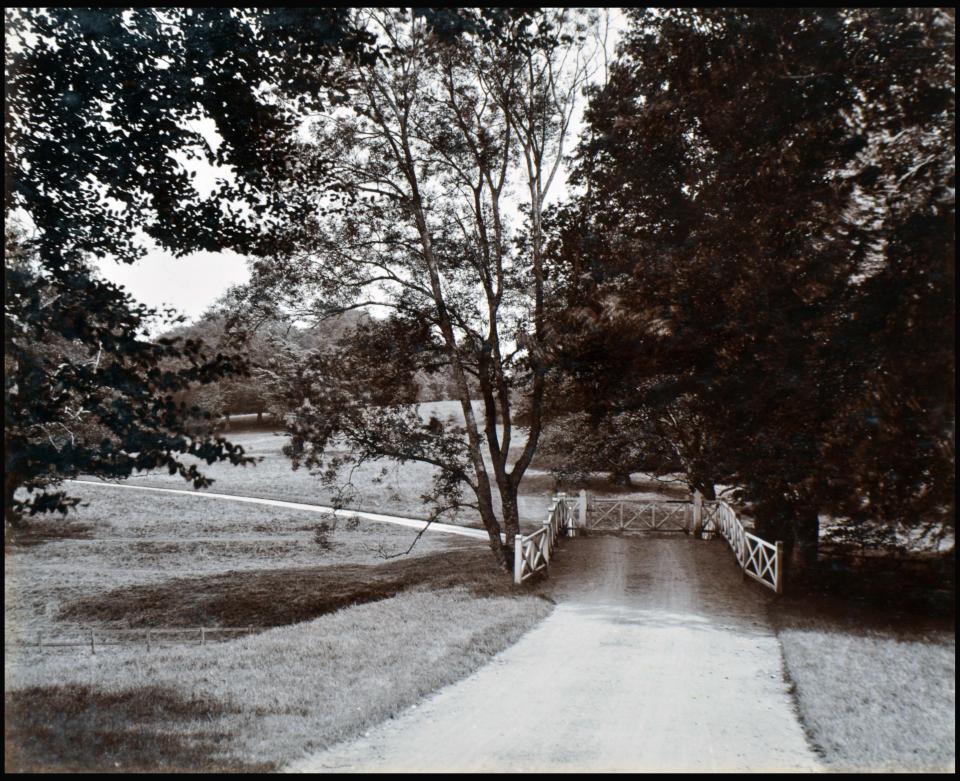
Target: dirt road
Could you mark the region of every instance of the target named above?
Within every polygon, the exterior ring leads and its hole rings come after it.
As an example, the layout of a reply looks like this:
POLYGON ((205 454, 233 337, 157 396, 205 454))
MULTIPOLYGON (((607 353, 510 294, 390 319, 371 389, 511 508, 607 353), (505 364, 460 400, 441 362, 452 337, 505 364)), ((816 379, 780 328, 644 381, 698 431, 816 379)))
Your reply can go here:
POLYGON ((559 605, 544 622, 472 676, 441 691, 360 738, 298 761, 287 769, 294 772, 364 771, 803 771, 821 769, 806 742, 783 679, 779 644, 765 621, 765 603, 774 597, 755 584, 743 583, 725 543, 665 535, 661 537, 600 537, 564 541, 551 567, 550 592, 559 605))

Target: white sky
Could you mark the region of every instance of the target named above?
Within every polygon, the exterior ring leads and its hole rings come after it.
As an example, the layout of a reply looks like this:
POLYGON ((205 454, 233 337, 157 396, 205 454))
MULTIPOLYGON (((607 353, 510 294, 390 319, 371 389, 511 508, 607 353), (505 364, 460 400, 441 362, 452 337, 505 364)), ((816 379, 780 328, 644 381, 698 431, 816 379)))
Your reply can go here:
MULTIPOLYGON (((151 307, 174 307, 192 321, 204 313, 229 287, 247 282, 250 276, 246 258, 233 252, 199 252, 180 258, 156 247, 135 264, 127 265, 107 260, 98 263, 101 273, 108 279, 124 287, 139 301, 151 307)), ((180 158, 185 167, 197 170, 196 185, 201 193, 209 192, 216 176, 226 173, 180 158)), ((619 35, 626 26, 626 19, 620 9, 612 8, 610 12, 610 26, 606 49, 611 59, 619 35)), ((567 194, 565 171, 560 170, 551 191, 549 201, 556 202, 567 194)), ((575 114, 570 136, 565 145, 567 154, 573 149, 582 123, 582 109, 575 114)), ((220 140, 209 122, 209 127, 199 128, 213 146, 218 145, 220 140)))

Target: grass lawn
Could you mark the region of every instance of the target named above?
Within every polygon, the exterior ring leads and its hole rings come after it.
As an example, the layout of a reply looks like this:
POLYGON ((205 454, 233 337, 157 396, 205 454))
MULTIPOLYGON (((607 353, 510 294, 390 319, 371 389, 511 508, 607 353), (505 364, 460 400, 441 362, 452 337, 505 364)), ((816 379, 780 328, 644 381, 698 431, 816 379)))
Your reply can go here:
MULTIPOLYGON (((18 535, 7 547, 5 558, 5 629, 8 636, 61 629, 68 623, 62 614, 69 604, 86 599, 96 601, 106 594, 118 595, 125 589, 164 583, 174 578, 204 578, 229 573, 256 573, 346 565, 376 565, 409 548, 416 531, 386 524, 338 519, 336 529, 327 536, 327 548, 317 543, 316 533, 325 516, 314 514, 175 495, 116 490, 108 487, 73 485, 69 489, 86 503, 66 521, 60 519, 32 520, 25 535, 18 535)), ((416 545, 411 556, 452 551, 485 551, 484 544, 460 537, 427 532, 416 545)))
MULTIPOLYGON (((336 502, 348 508, 424 519, 428 516, 422 496, 430 487, 436 467, 412 461, 401 465, 384 460, 363 464, 352 472, 350 485, 327 488, 304 468, 294 471, 281 449, 288 439, 284 434, 266 431, 228 433, 231 441, 244 447, 249 456, 262 456, 264 460, 252 466, 238 467, 227 464, 198 464, 202 472, 216 481, 209 490, 214 492, 326 505, 336 502)), ((529 480, 526 493, 520 498, 521 519, 530 522, 541 522, 546 515, 553 492, 553 481, 546 474, 539 480, 529 480)), ((156 472, 139 474, 130 479, 130 484, 190 490, 190 486, 179 476, 156 472)), ((479 526, 479 518, 474 511, 467 509, 445 517, 444 521, 479 526)))
MULTIPOLYGON (((421 496, 429 489, 436 467, 412 461, 402 465, 383 460, 368 463, 354 469, 349 485, 339 486, 340 491, 327 488, 305 469, 294 471, 281 449, 288 439, 285 435, 258 427, 253 430, 238 428, 224 433, 231 441, 243 446, 248 455, 264 458, 257 465, 243 468, 221 463, 209 465, 197 462, 202 472, 215 480, 209 491, 325 505, 340 501, 344 507, 422 519, 428 516, 421 496)), ((532 528, 544 521, 557 486, 548 470, 538 469, 536 458, 522 481, 519 508, 520 520, 532 528)), ((676 489, 663 483, 641 484, 628 493, 599 480, 587 486, 588 490, 604 493, 611 492, 640 499, 661 498, 676 498, 676 489)), ((139 474, 130 479, 131 484, 189 490, 190 486, 179 476, 158 472, 139 474)), ((420 404, 421 416, 435 415, 442 419, 452 418, 456 423, 463 423, 458 402, 442 401, 420 404)), ((478 514, 467 508, 443 520, 480 527, 478 514)), ((511 457, 519 457, 523 438, 511 447, 511 457)), ((499 509, 499 497, 494 490, 494 503, 499 509)), ((482 412, 476 402, 475 409, 482 421, 482 412)))
POLYGON ((852 606, 837 599, 809 598, 802 600, 778 600, 770 609, 783 648, 785 668, 792 682, 801 721, 829 768, 838 771, 942 771, 955 769, 955 640, 952 624, 943 619, 907 622, 885 610, 852 606))
POLYGON ((143 644, 82 648, 8 648, 5 665, 5 764, 7 770, 271 770, 311 750, 351 736, 415 703, 421 696, 468 674, 546 615, 552 607, 531 588, 513 590, 482 542, 436 533, 424 535, 408 557, 384 559, 408 548, 415 531, 385 524, 340 520, 321 545, 316 533, 323 516, 172 495, 119 492, 104 486, 71 486, 86 504, 67 521, 48 520, 9 540, 4 555, 7 638, 43 632, 68 637, 78 627, 256 626, 260 633, 202 646, 169 642, 148 652, 143 644))
POLYGON ((6 680, 6 770, 271 770, 339 740, 349 738, 415 704, 419 698, 472 672, 492 655, 511 644, 552 609, 548 602, 531 596, 478 597, 465 587, 415 590, 253 636, 205 647, 185 646, 144 652, 142 648, 112 647, 94 654, 76 649, 24 650, 22 660, 8 658, 6 680))
MULTIPOLYGON (((5 764, 7 770, 113 771, 162 770, 273 770, 307 752, 353 736, 410 705, 426 694, 467 675, 548 614, 551 608, 532 584, 517 589, 497 570, 484 542, 429 531, 405 557, 416 531, 386 524, 338 519, 334 529, 321 529, 333 519, 316 514, 173 495, 120 491, 107 487, 71 484, 67 489, 85 503, 66 519, 32 519, 27 529, 5 539, 5 628, 8 639, 76 639, 81 628, 101 630, 101 640, 116 628, 253 626, 257 633, 200 646, 168 637, 162 644, 100 645, 94 655, 89 648, 10 648, 5 663, 5 764)), ((338 498, 305 471, 294 472, 280 451, 285 439, 267 430, 230 432, 230 438, 264 459, 254 468, 203 464, 203 470, 216 480, 213 491, 328 505, 338 498)), ((398 466, 385 463, 358 468, 346 506, 424 518, 421 494, 428 488, 433 468, 414 463, 398 466)), ((520 508, 524 522, 540 525, 556 486, 547 471, 530 470, 520 508)), ((146 473, 130 482, 156 487, 188 488, 179 476, 146 473)), ((424 412, 451 413, 449 402, 424 405, 424 412)), ((658 486, 638 486, 635 498, 657 496, 658 486)), ((475 525, 478 519, 462 512, 458 521, 475 525)))

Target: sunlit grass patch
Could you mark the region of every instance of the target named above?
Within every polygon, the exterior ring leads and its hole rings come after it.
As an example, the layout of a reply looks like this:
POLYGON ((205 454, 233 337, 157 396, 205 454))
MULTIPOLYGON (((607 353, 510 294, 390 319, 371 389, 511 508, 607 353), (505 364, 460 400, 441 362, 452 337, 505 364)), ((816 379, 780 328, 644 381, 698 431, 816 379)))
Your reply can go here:
MULTIPOLYGON (((384 459, 362 464, 351 470, 349 481, 333 487, 324 485, 306 469, 292 470, 290 460, 280 452, 289 439, 282 431, 242 430, 224 433, 231 441, 244 447, 247 455, 264 458, 256 465, 240 468, 228 464, 196 462, 202 472, 216 482, 208 489, 212 492, 326 505, 337 504, 349 508, 423 519, 428 518, 430 510, 421 498, 430 488, 436 469, 433 465, 412 461, 400 464, 384 459)), ((553 480, 540 480, 531 472, 518 503, 521 521, 537 524, 545 517, 553 491, 553 480)), ((131 484, 154 487, 191 489, 181 478, 159 471, 137 474, 130 479, 131 484)), ((462 413, 459 402, 442 401, 420 404, 421 415, 426 419, 433 413, 442 419, 451 418, 462 424, 462 413)), ((480 527, 478 514, 471 508, 463 508, 442 520, 480 527)), ((513 457, 519 457, 520 445, 510 449, 513 457)), ((475 411, 483 418, 479 403, 475 403, 475 411)), ((494 505, 499 507, 499 496, 494 493, 494 505)))
MULTIPOLYGON (((186 767, 196 755, 180 753, 183 745, 209 746, 213 735, 219 735, 216 761, 238 767, 283 765, 306 753, 356 735, 418 701, 421 697, 474 671, 493 654, 507 647, 552 610, 548 602, 530 595, 479 597, 465 587, 405 591, 394 597, 341 610, 307 622, 270 630, 258 635, 214 645, 171 647, 145 652, 142 647, 110 647, 93 655, 87 650, 23 650, 7 659, 7 701, 27 703, 36 687, 83 685, 90 688, 88 698, 113 703, 118 727, 131 723, 125 692, 168 690, 190 692, 189 699, 203 703, 228 703, 215 718, 177 721, 168 741, 154 750, 134 740, 127 742, 125 766, 160 770, 159 759, 168 762, 167 768, 213 769, 209 763, 186 767)), ((40 732, 30 748, 30 760, 48 769, 75 769, 70 754, 55 735, 40 732)), ((76 708, 64 729, 81 744, 98 723, 76 708)), ((23 736, 25 728, 14 726, 14 734, 23 736)), ((106 763, 117 761, 103 754, 106 763)), ((115 769, 107 764, 97 769, 115 769)))
MULTIPOLYGON (((326 517, 318 514, 190 497, 83 485, 74 487, 85 504, 67 519, 48 519, 38 529, 63 527, 64 535, 34 545, 9 547, 5 557, 5 626, 8 634, 55 630, 62 607, 78 599, 91 598, 133 586, 161 583, 172 578, 188 578, 230 572, 257 572, 282 569, 308 569, 340 564, 371 565, 384 563, 384 556, 406 552, 417 533, 412 529, 375 522, 338 520, 325 548, 317 544, 314 533, 326 517), (90 537, 76 538, 70 528, 90 528, 90 537)), ((409 558, 441 551, 488 550, 481 541, 428 532, 418 541, 409 558)))
POLYGON ((771 608, 783 650, 786 670, 794 686, 799 714, 811 740, 831 769, 849 771, 894 771, 949 770, 955 767, 955 641, 952 630, 942 626, 943 622, 917 621, 906 631, 883 627, 884 620, 871 613, 853 612, 846 616, 835 610, 832 616, 813 606, 804 612, 789 604, 774 604, 771 608))

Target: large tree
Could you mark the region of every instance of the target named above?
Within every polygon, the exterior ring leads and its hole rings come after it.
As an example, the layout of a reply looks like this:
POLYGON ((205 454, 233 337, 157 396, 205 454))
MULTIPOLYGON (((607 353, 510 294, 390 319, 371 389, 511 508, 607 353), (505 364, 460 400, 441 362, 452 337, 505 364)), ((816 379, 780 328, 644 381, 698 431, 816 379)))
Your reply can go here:
POLYGON ((70 503, 62 492, 46 494, 42 486, 81 471, 120 476, 162 463, 196 481, 198 472, 178 459, 183 453, 214 459, 243 460, 240 451, 217 437, 186 438, 170 395, 190 382, 222 375, 232 364, 222 358, 205 359, 195 342, 148 339, 145 322, 154 314, 93 272, 89 263, 98 257, 134 263, 154 244, 181 255, 197 249, 247 248, 284 206, 271 184, 294 145, 303 109, 327 105, 342 89, 339 75, 328 67, 332 52, 363 52, 371 37, 349 26, 346 10, 113 9, 27 8, 6 11, 5 62, 5 217, 19 219, 25 227, 16 254, 30 260, 8 262, 5 287, 5 514, 11 522, 17 517, 16 487, 41 489, 30 510, 65 509, 70 503), (200 159, 222 172, 212 194, 202 194, 185 162, 200 159), (77 438, 80 419, 99 421, 93 428, 109 435, 77 438), (199 132, 203 122, 212 123, 219 140, 199 132), (168 369, 179 360, 183 370, 168 369))
POLYGON ((815 553, 821 512, 848 518, 848 528, 901 529, 918 523, 949 530, 952 517, 954 292, 954 46, 952 13, 930 9, 673 10, 634 13, 609 80, 591 99, 577 173, 586 194, 557 217, 555 269, 569 291, 568 364, 580 377, 586 400, 609 410, 644 408, 661 417, 678 403, 688 412, 686 433, 709 432, 705 480, 736 483, 764 535, 784 539, 799 561, 815 553))
POLYGON ((299 318, 319 318, 371 304, 390 316, 367 324, 339 352, 324 351, 290 364, 294 462, 321 468, 342 438, 352 446, 352 461, 380 458, 423 461, 436 467, 436 480, 426 495, 437 513, 465 505, 478 511, 498 561, 506 568, 519 526, 517 492, 537 446, 553 344, 545 322, 549 289, 544 270, 543 211, 566 149, 575 102, 587 76, 586 16, 563 10, 503 14, 488 24, 466 27, 455 37, 437 35, 429 14, 382 10, 357 12, 357 24, 375 32, 387 52, 378 62, 350 61, 355 86, 345 107, 321 116, 285 191, 303 205, 303 217, 279 238, 272 254, 258 261, 247 303, 299 318), (444 372, 453 377, 460 421, 422 420, 406 394, 417 372, 444 372), (314 200, 299 174, 319 167, 335 180, 343 197, 341 203, 314 200), (518 406, 523 408, 529 425, 522 431, 514 424, 518 406))
POLYGON ((8 234, 6 243, 4 363, 5 374, 4 511, 7 524, 19 525, 24 513, 65 512, 79 501, 62 490, 49 490, 50 485, 81 475, 125 477, 136 471, 162 468, 183 476, 198 488, 210 484, 194 463, 188 465, 180 457, 186 454, 200 461, 226 460, 237 465, 251 463, 241 448, 209 433, 199 436, 187 427, 187 421, 205 414, 177 398, 185 391, 208 387, 215 380, 244 373, 245 364, 241 357, 207 353, 196 339, 145 338, 144 333, 163 314, 138 304, 118 286, 77 276, 67 285, 57 285, 51 273, 31 258, 14 234, 8 234), (24 488, 31 496, 16 498, 18 488, 24 488))

